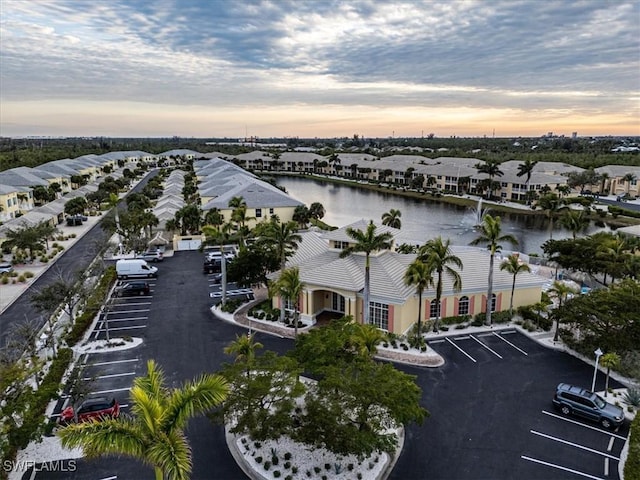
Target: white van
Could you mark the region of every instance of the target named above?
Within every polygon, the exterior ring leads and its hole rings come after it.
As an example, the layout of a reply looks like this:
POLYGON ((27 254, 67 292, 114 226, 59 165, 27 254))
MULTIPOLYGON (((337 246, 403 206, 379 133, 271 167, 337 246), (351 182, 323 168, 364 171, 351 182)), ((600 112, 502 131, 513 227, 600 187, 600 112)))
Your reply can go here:
POLYGON ((158 268, 151 266, 149 266, 145 260, 139 259, 121 259, 116 262, 116 270, 118 279, 137 278, 148 278, 157 276, 158 268))

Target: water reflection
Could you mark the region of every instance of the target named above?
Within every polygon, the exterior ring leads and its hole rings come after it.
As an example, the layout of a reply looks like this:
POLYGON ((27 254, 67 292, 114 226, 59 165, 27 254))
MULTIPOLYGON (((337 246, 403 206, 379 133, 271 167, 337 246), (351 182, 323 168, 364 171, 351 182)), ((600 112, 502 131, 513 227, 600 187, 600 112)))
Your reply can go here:
MULTIPOLYGON (((278 184, 283 186, 291 196, 309 205, 314 202, 321 202, 327 211, 323 221, 331 225, 343 226, 359 219, 381 221, 382 214, 393 208, 401 211, 402 228, 403 236, 415 243, 422 243, 441 234, 444 238, 450 238, 453 245, 467 245, 479 235, 474 228, 478 222, 478 214, 477 209, 441 203, 428 199, 405 198, 387 193, 377 192, 352 186, 291 177, 278 177, 278 184)), ((500 213, 504 232, 513 235, 519 242, 517 249, 526 253, 542 253, 540 246, 549 239, 548 222, 543 216, 534 216, 511 213, 500 213)), ((554 239, 571 238, 571 233, 564 229, 555 227, 553 234, 554 239)), ((590 234, 603 229, 591 224, 585 234, 590 234)), ((512 248, 508 245, 504 245, 505 251, 512 248)), ((484 206, 480 205, 482 214, 484 206)))

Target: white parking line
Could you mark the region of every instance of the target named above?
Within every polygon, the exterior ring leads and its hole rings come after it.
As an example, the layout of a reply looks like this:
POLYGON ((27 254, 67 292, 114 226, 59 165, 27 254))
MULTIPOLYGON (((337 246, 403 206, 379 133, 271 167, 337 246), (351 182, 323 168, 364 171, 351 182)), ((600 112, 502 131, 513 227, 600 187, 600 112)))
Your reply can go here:
MULTIPOLYGON (((137 320, 146 320, 150 317, 146 316, 148 317, 137 317, 117 318, 110 318, 108 319, 109 323, 114 322, 128 321, 137 320)), ((101 320, 100 323, 104 323, 104 320, 101 320)))
MULTIPOLYGON (((118 327, 109 327, 109 331, 125 330, 141 328, 145 328, 148 326, 144 325, 140 325, 138 326, 118 327)), ((106 329, 100 329, 94 331, 96 332, 106 332, 106 329)))
POLYGON ((88 395, 99 395, 109 393, 124 391, 128 391, 131 390, 131 387, 127 387, 125 388, 115 389, 107 390, 92 392, 88 395))
POLYGON ((447 341, 465 355, 475 363, 477 363, 477 361, 471 356, 463 350, 453 342, 447 337, 444 339, 447 341))
POLYGON ((441 339, 439 340, 435 340, 427 342, 430 344, 439 343, 444 343, 445 341, 445 339, 441 339))
POLYGON ((106 477, 98 480, 117 480, 118 477, 116 476, 110 476, 112 477, 106 477))
POLYGON ((613 459, 614 460, 619 461, 619 457, 614 456, 585 446, 556 437, 532 430, 530 430, 531 433, 542 437, 580 449, 596 454, 613 459))
POLYGON ((501 331, 501 334, 511 334, 518 333, 514 330, 505 330, 501 331))
POLYGON ((615 442, 615 437, 612 436, 610 439, 607 449, 609 452, 612 450, 614 442, 615 442))
POLYGON ((562 466, 540 460, 530 457, 522 455, 521 458, 529 461, 547 466, 554 468, 572 473, 578 475, 595 480, 605 480, 601 477, 595 476, 582 472, 562 466))
POLYGON ((561 420, 589 429, 623 440, 626 440, 626 437, 612 433, 590 425, 585 424, 575 420, 543 410, 542 413, 561 420))
POLYGON ((137 359, 131 359, 121 360, 111 361, 90 363, 86 366, 98 366, 114 364, 130 362, 136 362, 140 360, 136 358, 137 359))
POLYGON ((504 358, 488 346, 476 338, 475 336, 471 335, 470 336, 471 338, 484 347, 495 355, 499 358, 501 359, 504 358))
POLYGON ((114 374, 104 375, 93 377, 84 377, 83 380, 87 381, 91 380, 95 380, 102 379, 119 377, 124 376, 128 376, 135 375, 135 372, 127 372, 129 373, 114 374))
POLYGON ((492 332, 493 334, 514 348, 522 353, 526 356, 528 356, 528 353, 516 346, 514 344, 503 338, 502 339, 502 335, 495 333, 497 332, 492 332))
POLYGON ((140 309, 136 310, 113 310, 109 312, 109 315, 116 314, 138 313, 144 312, 148 312, 151 310, 149 309, 140 309))
POLYGON ((466 336, 462 336, 456 337, 453 339, 457 341, 461 340, 465 340, 471 338, 467 335, 466 336))
POLYGON ((609 458, 605 458, 604 461, 604 474, 605 476, 609 476, 609 458))

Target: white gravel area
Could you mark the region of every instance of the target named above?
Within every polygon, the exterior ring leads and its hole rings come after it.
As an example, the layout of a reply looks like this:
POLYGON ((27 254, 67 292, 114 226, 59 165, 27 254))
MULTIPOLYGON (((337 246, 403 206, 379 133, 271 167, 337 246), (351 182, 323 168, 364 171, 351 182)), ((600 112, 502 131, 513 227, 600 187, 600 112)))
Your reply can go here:
POLYGON ((370 457, 359 460, 353 455, 339 456, 325 449, 312 447, 295 442, 287 437, 282 437, 277 441, 271 440, 257 443, 248 436, 238 436, 236 440, 237 449, 244 458, 249 468, 266 480, 282 480, 290 474, 293 480, 321 480, 324 474, 327 479, 338 480, 356 479, 360 473, 362 480, 376 479, 387 466, 390 461, 389 455, 385 453, 376 453, 370 457), (273 448, 278 458, 278 465, 272 465, 273 448), (265 462, 271 462, 269 469, 265 469, 265 462), (291 454, 290 459, 284 459, 287 453, 291 454), (297 472, 293 472, 293 467, 297 467, 297 472), (257 461, 258 457, 262 457, 261 462, 257 461), (291 463, 287 469, 286 462, 291 463), (277 477, 276 471, 281 473, 277 477), (310 477, 307 472, 311 473, 310 477))
POLYGON ((137 337, 134 337, 130 340, 124 340, 121 338, 112 338, 109 343, 105 340, 97 340, 84 343, 83 345, 74 347, 74 351, 81 354, 88 353, 100 353, 124 350, 134 348, 142 344, 143 340, 137 337))
MULTIPOLYGON (((43 437, 42 442, 31 442, 25 449, 18 452, 16 458, 16 464, 23 462, 33 462, 38 463, 53 462, 61 460, 74 459, 83 457, 83 451, 81 448, 67 449, 62 446, 60 440, 56 435, 51 437, 43 437)), ((20 480, 25 471, 14 470, 9 473, 8 480, 20 480)))

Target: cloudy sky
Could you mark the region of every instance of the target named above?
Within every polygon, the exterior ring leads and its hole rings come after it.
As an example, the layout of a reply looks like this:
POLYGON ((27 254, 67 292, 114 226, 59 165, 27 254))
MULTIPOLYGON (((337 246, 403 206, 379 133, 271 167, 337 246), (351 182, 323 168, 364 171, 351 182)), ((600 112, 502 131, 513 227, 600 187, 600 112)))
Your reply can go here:
POLYGON ((0 0, 0 135, 66 135, 240 137, 248 136, 321 137, 358 135, 372 137, 436 135, 441 136, 535 136, 547 133, 587 135, 640 135, 640 2, 636 0, 564 0, 395 1, 383 0, 343 1, 322 0, 0 0))

